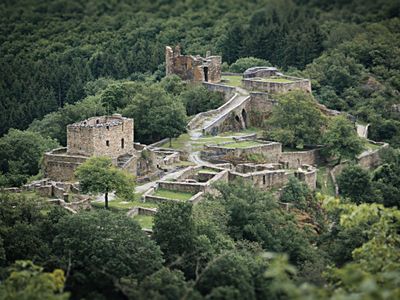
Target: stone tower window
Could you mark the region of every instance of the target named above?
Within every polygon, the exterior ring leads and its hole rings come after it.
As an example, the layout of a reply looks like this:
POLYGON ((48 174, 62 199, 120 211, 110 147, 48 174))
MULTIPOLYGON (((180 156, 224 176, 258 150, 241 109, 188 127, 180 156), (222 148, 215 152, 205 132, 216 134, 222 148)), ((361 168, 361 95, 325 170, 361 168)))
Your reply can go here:
POLYGON ((97 118, 96 123, 97 124, 99 124, 99 120, 97 118))
POLYGON ((106 126, 106 129, 109 130, 109 126, 106 126))
POLYGON ((108 148, 109 144, 109 140, 106 140, 106 145, 108 148))
POLYGON ((121 141, 121 148, 124 149, 124 138, 122 138, 121 141))

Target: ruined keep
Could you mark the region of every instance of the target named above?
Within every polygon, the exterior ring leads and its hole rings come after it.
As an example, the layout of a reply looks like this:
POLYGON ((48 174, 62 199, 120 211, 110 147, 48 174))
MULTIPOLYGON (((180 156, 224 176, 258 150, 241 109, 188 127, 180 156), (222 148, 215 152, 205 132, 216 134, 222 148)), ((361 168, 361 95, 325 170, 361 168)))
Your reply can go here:
POLYGON ((76 123, 67 126, 67 147, 55 149, 49 152, 45 153, 43 163, 45 177, 55 181, 73 181, 75 169, 88 158, 92 156, 107 156, 111 158, 114 165, 123 168, 136 175, 137 171, 137 156, 134 147, 134 133, 133 135, 134 124, 133 119, 125 118, 118 114, 110 116, 103 116, 95 117, 76 123))
POLYGON ((221 56, 210 56, 208 51, 205 57, 189 55, 182 55, 179 45, 174 48, 167 45, 165 49, 166 67, 166 76, 175 74, 175 75, 179 76, 182 80, 194 82, 207 82, 216 83, 221 81, 221 66, 222 60, 221 56))
POLYGON ((96 156, 107 156, 115 159, 123 154, 130 153, 134 151, 133 145, 134 139, 133 129, 134 125, 133 119, 125 118, 117 114, 109 116, 94 117, 83 121, 68 125, 67 128, 67 153, 73 155, 96 156))

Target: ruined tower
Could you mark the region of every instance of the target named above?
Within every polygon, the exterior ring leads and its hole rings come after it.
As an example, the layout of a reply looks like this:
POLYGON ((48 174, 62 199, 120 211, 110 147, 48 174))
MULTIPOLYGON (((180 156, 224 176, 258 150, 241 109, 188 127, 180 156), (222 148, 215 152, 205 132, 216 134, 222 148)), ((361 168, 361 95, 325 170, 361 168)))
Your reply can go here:
POLYGON ((170 46, 166 46, 165 50, 166 64, 166 76, 174 74, 178 76, 183 80, 193 82, 205 82, 216 83, 221 81, 221 64, 222 60, 221 56, 211 56, 208 50, 206 57, 187 55, 182 55, 181 50, 179 46, 172 48, 170 46))

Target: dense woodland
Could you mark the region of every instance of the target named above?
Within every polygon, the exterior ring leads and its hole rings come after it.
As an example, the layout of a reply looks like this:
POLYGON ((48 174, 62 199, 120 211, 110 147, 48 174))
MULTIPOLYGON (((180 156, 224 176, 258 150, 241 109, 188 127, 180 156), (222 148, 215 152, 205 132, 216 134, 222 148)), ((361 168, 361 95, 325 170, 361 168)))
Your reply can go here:
POLYGON ((185 84, 176 76, 165 77, 164 46, 181 44, 184 53, 203 54, 208 50, 223 57, 225 71, 240 72, 254 65, 274 65, 288 74, 312 79, 313 95, 289 94, 282 97, 273 117, 262 125, 271 139, 280 141, 286 146, 300 148, 309 143, 326 145, 324 156, 351 159, 363 148, 346 120, 340 117, 328 122, 310 103, 315 99, 330 108, 350 113, 359 123, 370 123, 369 138, 390 143, 392 147, 383 154, 383 164, 374 170, 366 171, 351 163, 338 178, 341 198, 334 198, 310 191, 305 185, 294 179, 290 181, 277 202, 274 194, 259 191, 242 183, 218 186, 220 196, 211 196, 196 206, 184 203, 161 205, 155 217, 153 237, 149 238, 135 221, 121 213, 99 210, 72 215, 34 195, 0 193, 0 299, 318 299, 393 299, 400 298, 400 162, 400 10, 400 2, 393 0, 280 0, 226 1, 198 0, 175 1, 81 0, 5 0, 0 5, 0 186, 18 186, 41 176, 40 163, 43 152, 66 144, 66 125, 89 117, 117 112, 135 119, 135 140, 148 144, 167 137, 174 138, 184 132, 188 119, 195 114, 220 106, 223 102, 222 95, 209 92, 201 86, 185 84), (295 108, 296 114, 287 117, 285 107, 295 108), (290 208, 279 203, 291 203, 290 208))

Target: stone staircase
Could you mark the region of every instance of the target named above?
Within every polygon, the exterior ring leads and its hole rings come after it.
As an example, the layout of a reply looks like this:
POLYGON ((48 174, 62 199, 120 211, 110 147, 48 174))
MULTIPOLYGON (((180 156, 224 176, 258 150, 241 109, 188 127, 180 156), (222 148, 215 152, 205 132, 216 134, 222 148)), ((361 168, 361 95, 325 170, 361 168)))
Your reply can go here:
POLYGON ((120 168, 124 168, 125 164, 131 159, 133 155, 129 154, 125 154, 120 156, 117 158, 117 166, 120 168))

